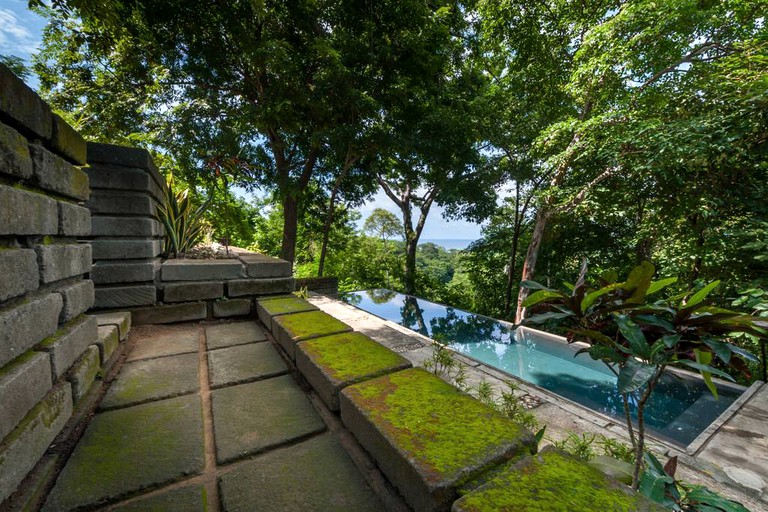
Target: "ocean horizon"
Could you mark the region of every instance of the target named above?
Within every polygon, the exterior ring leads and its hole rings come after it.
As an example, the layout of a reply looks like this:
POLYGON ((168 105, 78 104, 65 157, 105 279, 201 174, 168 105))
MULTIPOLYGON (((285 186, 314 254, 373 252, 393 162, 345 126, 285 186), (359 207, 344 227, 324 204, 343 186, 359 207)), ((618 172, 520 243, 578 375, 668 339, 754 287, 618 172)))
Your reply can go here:
POLYGON ((423 238, 419 240, 419 245, 426 243, 432 243, 436 245, 440 246, 447 250, 455 249, 460 250, 466 249, 471 243, 475 241, 474 239, 443 239, 423 238))

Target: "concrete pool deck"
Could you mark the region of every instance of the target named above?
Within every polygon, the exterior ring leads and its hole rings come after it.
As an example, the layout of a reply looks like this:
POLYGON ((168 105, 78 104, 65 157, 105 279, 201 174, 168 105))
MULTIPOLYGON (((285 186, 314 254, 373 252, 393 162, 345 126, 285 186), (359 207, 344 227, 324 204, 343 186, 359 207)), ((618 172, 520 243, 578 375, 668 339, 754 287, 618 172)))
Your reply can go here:
MULTIPOLYGON (((658 439, 649 440, 650 447, 656 453, 667 457, 678 456, 680 463, 677 476, 688 482, 707 486, 732 499, 739 501, 751 510, 768 510, 768 385, 764 385, 753 391, 750 397, 731 411, 732 415, 700 443, 695 453, 688 453, 683 449, 658 439)), ((547 438, 560 441, 570 433, 602 434, 629 443, 624 424, 472 359, 456 353, 455 358, 466 365, 468 386, 475 387, 484 380, 498 391, 505 389, 507 380, 515 380, 524 396, 533 397, 531 411, 542 425, 547 425, 547 438)), ((397 324, 380 318, 341 301, 324 296, 315 295, 308 298, 312 304, 403 356, 417 366, 421 366, 433 355, 432 340, 397 324)))

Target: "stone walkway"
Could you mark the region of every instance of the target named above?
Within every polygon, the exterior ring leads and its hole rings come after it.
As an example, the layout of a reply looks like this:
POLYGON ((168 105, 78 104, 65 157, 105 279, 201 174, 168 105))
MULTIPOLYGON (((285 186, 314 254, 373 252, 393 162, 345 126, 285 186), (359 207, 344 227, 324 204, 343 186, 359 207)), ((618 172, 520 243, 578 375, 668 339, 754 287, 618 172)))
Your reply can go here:
POLYGON ((154 510, 205 511, 313 510, 366 511, 383 510, 380 501, 344 448, 339 433, 327 425, 316 404, 289 373, 289 369, 260 324, 251 322, 135 327, 130 334, 127 359, 55 483, 43 511, 91 510, 140 511, 154 510))

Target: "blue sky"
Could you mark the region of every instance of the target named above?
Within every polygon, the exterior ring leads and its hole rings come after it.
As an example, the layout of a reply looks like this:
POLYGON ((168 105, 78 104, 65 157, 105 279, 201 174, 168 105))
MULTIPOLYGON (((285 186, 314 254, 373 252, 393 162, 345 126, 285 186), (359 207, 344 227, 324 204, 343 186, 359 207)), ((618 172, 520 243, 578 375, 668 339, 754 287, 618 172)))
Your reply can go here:
MULTIPOLYGON (((41 43, 41 36, 45 23, 43 19, 27 9, 27 0, 0 0, 0 54, 18 56, 29 62, 32 55, 41 43)), ((443 210, 438 206, 433 206, 425 226, 422 238, 429 239, 468 239, 473 240, 480 237, 480 225, 464 221, 447 221, 442 216, 443 210)), ((400 217, 400 213, 383 191, 379 191, 369 202, 359 209, 362 215, 361 223, 376 208, 385 208, 400 217)), ((29 85, 36 89, 38 82, 34 78, 29 80, 29 85)))

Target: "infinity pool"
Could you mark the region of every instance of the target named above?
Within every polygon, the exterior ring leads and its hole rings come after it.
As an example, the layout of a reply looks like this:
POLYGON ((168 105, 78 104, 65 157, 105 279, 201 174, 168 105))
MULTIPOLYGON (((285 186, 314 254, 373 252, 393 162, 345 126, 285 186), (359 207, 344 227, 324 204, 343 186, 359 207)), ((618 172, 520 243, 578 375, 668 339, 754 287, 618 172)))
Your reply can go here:
MULTIPOLYGON (((587 354, 574 355, 580 347, 568 344, 558 337, 523 327, 517 330, 510 324, 472 313, 383 289, 345 293, 344 301, 377 316, 394 322, 440 342, 459 352, 590 408, 613 417, 623 423, 623 404, 616 385, 616 376, 601 362, 592 360, 587 354)), ((683 446, 689 444, 742 393, 740 386, 718 384, 719 399, 715 400, 700 378, 695 375, 666 372, 646 407, 646 425, 656 435, 683 446)))

